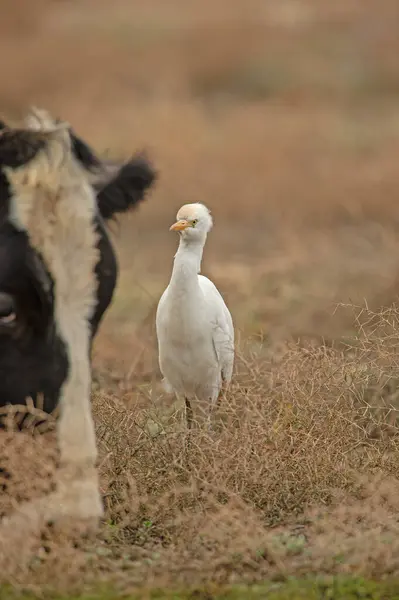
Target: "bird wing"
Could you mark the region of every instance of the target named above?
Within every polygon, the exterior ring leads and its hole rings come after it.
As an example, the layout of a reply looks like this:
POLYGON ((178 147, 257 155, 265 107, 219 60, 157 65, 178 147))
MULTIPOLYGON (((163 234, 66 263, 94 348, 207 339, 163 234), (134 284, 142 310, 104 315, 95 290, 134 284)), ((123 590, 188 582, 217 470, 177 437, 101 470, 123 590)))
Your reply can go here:
POLYGON ((198 275, 199 283, 207 305, 208 316, 213 325, 212 332, 212 338, 216 356, 221 369, 222 377, 226 384, 230 382, 232 375, 234 359, 234 328, 231 315, 220 293, 214 284, 206 276, 198 275))
MULTIPOLYGON (((164 314, 164 306, 168 291, 169 287, 168 285, 162 295, 159 301, 156 312, 156 330, 158 342, 162 336, 163 323, 164 319, 163 320, 164 314)), ((162 386, 165 392, 169 394, 173 393, 173 388, 169 382, 166 377, 163 377, 162 382, 162 386)), ((163 376, 161 364, 159 366, 163 376)))
POLYGON ((164 329, 165 311, 165 305, 166 299, 168 294, 169 286, 167 286, 162 295, 158 303, 156 314, 156 330, 158 341, 162 335, 164 329))

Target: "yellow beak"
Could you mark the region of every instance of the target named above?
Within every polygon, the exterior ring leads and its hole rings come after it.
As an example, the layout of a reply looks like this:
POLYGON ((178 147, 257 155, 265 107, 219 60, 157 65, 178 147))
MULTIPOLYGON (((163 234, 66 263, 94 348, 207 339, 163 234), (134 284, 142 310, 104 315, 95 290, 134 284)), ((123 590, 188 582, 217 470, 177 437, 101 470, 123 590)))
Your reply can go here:
POLYGON ((190 227, 190 223, 186 220, 181 219, 176 222, 170 227, 170 231, 182 231, 189 227, 190 227))

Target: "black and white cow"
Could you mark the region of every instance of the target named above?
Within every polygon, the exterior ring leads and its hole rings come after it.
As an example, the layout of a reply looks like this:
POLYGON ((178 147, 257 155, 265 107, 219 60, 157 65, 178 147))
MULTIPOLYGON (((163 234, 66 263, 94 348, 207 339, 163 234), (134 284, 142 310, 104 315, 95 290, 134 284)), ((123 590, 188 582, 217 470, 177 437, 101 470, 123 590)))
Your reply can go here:
POLYGON ((60 452, 60 475, 57 490, 46 504, 46 516, 98 517, 103 513, 95 465, 97 453, 90 403, 91 372, 90 367, 91 344, 103 316, 110 304, 117 280, 117 260, 106 229, 106 222, 116 215, 136 206, 156 179, 154 169, 144 157, 136 157, 121 167, 103 164, 86 144, 76 136, 69 126, 52 119, 45 112, 35 111, 20 130, 2 125, 0 132, 0 408, 9 405, 24 405, 29 398, 46 412, 51 412, 58 406, 57 432, 60 452))

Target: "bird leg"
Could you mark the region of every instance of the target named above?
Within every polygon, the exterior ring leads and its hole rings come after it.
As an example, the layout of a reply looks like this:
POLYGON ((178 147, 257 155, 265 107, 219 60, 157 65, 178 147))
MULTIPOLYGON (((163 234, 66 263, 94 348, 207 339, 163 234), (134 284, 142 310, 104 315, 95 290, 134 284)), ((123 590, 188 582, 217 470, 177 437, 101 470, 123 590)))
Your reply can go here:
POLYGON ((193 412, 191 404, 188 398, 185 398, 186 416, 186 418, 187 426, 189 430, 192 428, 193 420, 193 412))
POLYGON ((186 398, 186 411, 187 425, 190 430, 194 428, 198 430, 210 431, 212 428, 211 422, 212 422, 212 412, 213 407, 210 399, 206 401, 195 398, 193 406, 186 398))
POLYGON ((197 399, 194 402, 194 409, 191 402, 186 396, 185 398, 186 420, 188 430, 190 431, 195 428, 195 429, 199 429, 205 425, 205 429, 210 429, 211 417, 211 409, 208 402, 207 403, 201 402, 197 399))

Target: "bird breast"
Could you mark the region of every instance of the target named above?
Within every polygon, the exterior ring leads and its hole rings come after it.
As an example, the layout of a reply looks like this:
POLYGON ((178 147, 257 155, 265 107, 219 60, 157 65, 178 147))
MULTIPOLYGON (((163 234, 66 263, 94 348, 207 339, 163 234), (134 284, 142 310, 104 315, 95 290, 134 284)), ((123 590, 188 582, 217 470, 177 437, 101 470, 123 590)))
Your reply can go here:
POLYGON ((220 377, 220 371, 213 345, 212 337, 208 327, 200 327, 198 323, 194 326, 186 327, 182 321, 178 331, 174 328, 164 330, 164 334, 159 336, 159 357, 161 370, 176 392, 188 396, 209 397, 213 396, 213 387, 218 384, 220 377))

